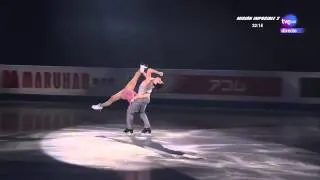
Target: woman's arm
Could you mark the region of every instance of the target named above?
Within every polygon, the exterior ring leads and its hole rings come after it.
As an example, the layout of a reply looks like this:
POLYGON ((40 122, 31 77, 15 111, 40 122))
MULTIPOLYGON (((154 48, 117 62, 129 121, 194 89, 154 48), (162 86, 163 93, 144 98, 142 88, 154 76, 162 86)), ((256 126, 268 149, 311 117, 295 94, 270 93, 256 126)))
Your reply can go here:
POLYGON ((152 74, 158 74, 159 76, 163 76, 163 72, 161 72, 151 68, 147 69, 146 77, 147 76, 148 77, 152 77, 152 74))

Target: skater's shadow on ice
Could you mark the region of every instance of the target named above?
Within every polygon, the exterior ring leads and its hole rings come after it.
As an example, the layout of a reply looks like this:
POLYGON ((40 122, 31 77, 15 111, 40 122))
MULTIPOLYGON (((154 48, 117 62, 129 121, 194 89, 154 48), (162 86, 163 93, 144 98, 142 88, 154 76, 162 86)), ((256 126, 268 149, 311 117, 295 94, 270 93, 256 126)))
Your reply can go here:
MULTIPOLYGON (((188 154, 182 151, 173 150, 165 147, 159 143, 152 141, 150 136, 149 136, 142 138, 141 137, 137 138, 138 137, 134 136, 129 137, 131 142, 130 142, 123 140, 112 138, 104 136, 97 136, 95 137, 103 138, 107 138, 117 142, 133 145, 143 148, 151 148, 155 150, 163 152, 171 156, 171 157, 174 156, 182 158, 193 159, 203 159, 192 155, 188 154)), ((166 156, 163 154, 162 154, 162 155, 166 156)))

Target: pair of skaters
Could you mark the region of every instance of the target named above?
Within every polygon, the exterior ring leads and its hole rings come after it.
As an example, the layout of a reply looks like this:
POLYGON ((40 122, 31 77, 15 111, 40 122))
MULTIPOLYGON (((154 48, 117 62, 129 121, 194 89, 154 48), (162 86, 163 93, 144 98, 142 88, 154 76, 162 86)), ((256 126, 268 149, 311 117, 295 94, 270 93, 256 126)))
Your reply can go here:
POLYGON ((128 100, 129 104, 126 115, 126 127, 124 131, 127 134, 131 135, 133 132, 132 123, 133 125, 134 115, 139 112, 140 117, 143 121, 144 125, 144 129, 142 131, 143 134, 151 134, 151 128, 150 123, 145 111, 147 106, 150 102, 152 90, 154 89, 159 89, 163 87, 164 83, 161 78, 164 73, 151 68, 149 68, 145 65, 140 65, 139 70, 135 72, 134 76, 132 78, 126 85, 122 90, 111 96, 108 100, 103 103, 100 103, 96 105, 92 105, 92 109, 96 110, 100 110, 111 105, 115 102, 121 100, 128 100), (138 92, 135 92, 135 88, 139 79, 143 75, 144 79, 139 86, 138 92), (152 77, 155 73, 159 77, 152 77))

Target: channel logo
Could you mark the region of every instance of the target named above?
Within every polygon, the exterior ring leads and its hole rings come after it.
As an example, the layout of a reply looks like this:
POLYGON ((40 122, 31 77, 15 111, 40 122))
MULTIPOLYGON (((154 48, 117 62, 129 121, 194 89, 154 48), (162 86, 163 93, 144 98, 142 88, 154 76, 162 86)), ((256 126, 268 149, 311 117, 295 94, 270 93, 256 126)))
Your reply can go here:
POLYGON ((281 24, 280 33, 285 34, 299 34, 304 33, 304 28, 297 28, 296 26, 298 23, 298 19, 295 15, 291 14, 287 15, 282 18, 281 19, 281 24))

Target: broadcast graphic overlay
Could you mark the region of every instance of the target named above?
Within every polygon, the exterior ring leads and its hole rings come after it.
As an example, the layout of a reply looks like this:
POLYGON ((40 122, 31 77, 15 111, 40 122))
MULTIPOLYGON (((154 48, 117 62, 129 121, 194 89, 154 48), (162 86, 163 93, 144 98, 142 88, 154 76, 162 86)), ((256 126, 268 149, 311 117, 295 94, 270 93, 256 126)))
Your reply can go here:
MULTIPOLYGON (((297 16, 293 14, 288 14, 284 16, 238 16, 236 17, 236 21, 245 21, 249 28, 254 29, 262 29, 270 25, 269 22, 275 22, 280 25, 280 33, 283 34, 303 34, 305 31, 305 29, 297 26, 300 25, 297 16)), ((279 29, 275 29, 275 30, 279 32, 279 29)))
POLYGON ((283 34, 301 34, 305 32, 304 28, 300 28, 296 27, 298 23, 298 17, 293 14, 288 14, 290 15, 285 15, 285 16, 281 18, 281 24, 280 33, 283 34))

